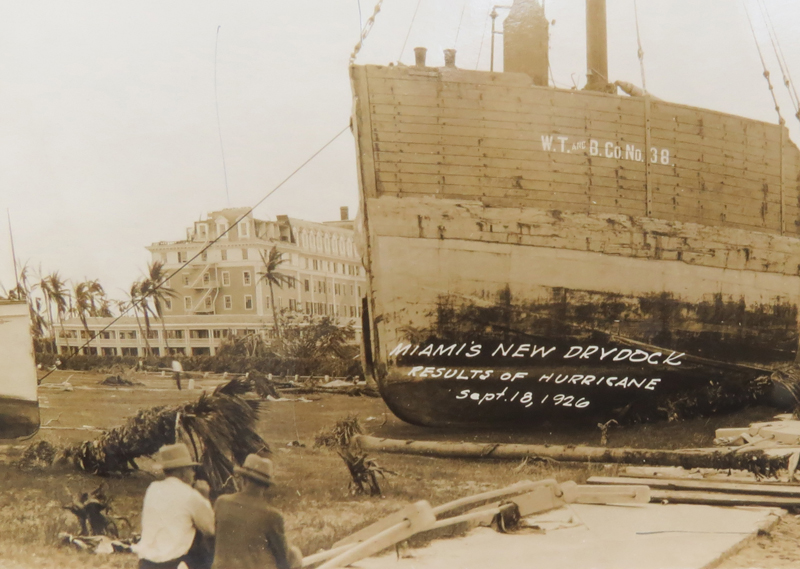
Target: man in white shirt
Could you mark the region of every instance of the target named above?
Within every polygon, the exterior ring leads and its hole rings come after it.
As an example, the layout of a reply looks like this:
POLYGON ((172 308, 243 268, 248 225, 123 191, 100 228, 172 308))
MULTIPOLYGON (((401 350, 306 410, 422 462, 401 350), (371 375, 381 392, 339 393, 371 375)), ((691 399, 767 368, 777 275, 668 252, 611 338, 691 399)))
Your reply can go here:
POLYGON ((139 569, 178 569, 182 562, 189 569, 209 569, 214 558, 205 543, 204 536, 213 536, 215 527, 213 510, 208 499, 208 484, 203 481, 195 482, 195 468, 198 464, 193 461, 188 449, 184 444, 161 446, 157 458, 165 473, 166 479, 151 483, 145 494, 142 515, 142 539, 132 548, 140 558, 139 569))
POLYGON ((181 362, 173 358, 171 365, 173 372, 173 377, 176 382, 178 390, 181 390, 181 375, 184 370, 183 370, 181 362))

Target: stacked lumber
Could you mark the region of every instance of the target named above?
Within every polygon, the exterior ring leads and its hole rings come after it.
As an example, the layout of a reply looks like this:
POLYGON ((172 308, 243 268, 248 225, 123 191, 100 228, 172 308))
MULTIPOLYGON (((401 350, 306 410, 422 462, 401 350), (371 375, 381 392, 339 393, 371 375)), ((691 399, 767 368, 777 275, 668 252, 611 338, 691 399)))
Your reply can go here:
POLYGON ((800 485, 790 484, 753 483, 730 481, 708 480, 681 478, 666 478, 655 476, 632 477, 628 476, 612 477, 594 476, 588 479, 588 483, 600 487, 613 487, 617 485, 640 485, 650 487, 650 498, 652 502, 714 505, 723 506, 757 506, 778 507, 786 509, 800 509, 800 485))

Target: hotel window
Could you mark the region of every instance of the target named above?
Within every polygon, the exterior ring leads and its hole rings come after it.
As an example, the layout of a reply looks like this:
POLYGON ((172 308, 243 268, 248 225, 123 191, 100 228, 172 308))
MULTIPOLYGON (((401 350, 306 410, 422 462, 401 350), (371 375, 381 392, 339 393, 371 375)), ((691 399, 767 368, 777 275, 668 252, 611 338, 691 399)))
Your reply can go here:
POLYGON ((251 275, 250 271, 244 271, 243 274, 243 285, 246 286, 250 286, 251 284, 251 275))
POLYGON ((240 222, 238 225, 238 234, 240 238, 248 238, 250 235, 249 228, 249 224, 246 222, 240 222))
POLYGON ((221 249, 221 259, 222 261, 226 261, 227 259, 227 250, 223 249, 222 251, 221 249))
POLYGON ((294 299, 289 299, 289 309, 293 311, 298 309, 298 304, 296 300, 294 299))
POLYGON ((178 257, 178 263, 182 263, 186 261, 186 257, 185 252, 181 251, 180 251, 177 253, 178 257))
POLYGON ((192 301, 191 297, 186 296, 185 298, 184 296, 184 308, 187 310, 191 310, 192 306, 192 301))
POLYGON ((224 298, 224 307, 227 311, 228 310, 232 309, 232 297, 229 295, 225 295, 224 298))
POLYGON ((240 251, 242 251, 242 258, 243 260, 247 260, 248 258, 248 249, 244 248, 240 251))
POLYGON ((305 302, 305 312, 309 314, 313 313, 312 312, 312 306, 310 302, 305 302))
POLYGON ((208 285, 210 284, 210 274, 207 272, 203 274, 203 284, 207 286, 208 285))
POLYGON ((183 330, 167 330, 167 338, 174 339, 183 339, 183 330))
POLYGON ((206 296, 204 304, 206 309, 211 309, 213 305, 212 299, 210 296, 206 296))
POLYGON ((200 240, 206 241, 208 237, 208 228, 206 224, 198 224, 197 229, 198 236, 200 240))
POLYGON ((309 292, 310 288, 310 283, 309 279, 305 279, 304 284, 304 288, 305 292, 309 292))
POLYGON ((218 238, 224 239, 228 239, 228 234, 224 233, 226 232, 228 228, 228 224, 226 223, 217 223, 217 232, 218 238))
POLYGON ((222 274, 222 282, 223 286, 230 286, 230 273, 227 271, 223 271, 222 274))
POLYGON ((185 274, 183 276, 183 285, 185 286, 189 286, 189 276, 185 274))
POLYGON ((245 309, 248 310, 252 310, 253 308, 253 300, 251 295, 245 295, 244 300, 245 298, 245 309))
POLYGON ((208 255, 207 251, 203 251, 201 254, 201 260, 205 262, 206 261, 208 260, 208 255))
POLYGON ((164 299, 164 305, 166 310, 171 311, 172 309, 172 300, 168 298, 164 299))

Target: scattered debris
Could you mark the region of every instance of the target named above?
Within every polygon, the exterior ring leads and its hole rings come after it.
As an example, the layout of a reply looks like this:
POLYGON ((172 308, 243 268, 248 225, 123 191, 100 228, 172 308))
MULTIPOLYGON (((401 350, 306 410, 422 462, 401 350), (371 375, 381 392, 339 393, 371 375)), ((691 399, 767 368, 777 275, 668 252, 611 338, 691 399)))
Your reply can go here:
POLYGON ((133 552, 131 546, 138 540, 137 538, 119 539, 112 539, 107 536, 75 536, 66 532, 62 532, 57 535, 64 545, 71 545, 81 551, 88 551, 96 554, 129 553, 133 552))
POLYGON ((131 379, 127 379, 119 375, 113 375, 107 377, 99 383, 102 385, 121 386, 141 386, 145 384, 131 379))
POLYGON ((111 515, 112 499, 105 492, 104 483, 91 492, 85 492, 72 497, 72 503, 62 507, 76 515, 81 525, 81 536, 108 536, 119 537, 118 521, 124 521, 130 529, 130 522, 124 517, 111 515))

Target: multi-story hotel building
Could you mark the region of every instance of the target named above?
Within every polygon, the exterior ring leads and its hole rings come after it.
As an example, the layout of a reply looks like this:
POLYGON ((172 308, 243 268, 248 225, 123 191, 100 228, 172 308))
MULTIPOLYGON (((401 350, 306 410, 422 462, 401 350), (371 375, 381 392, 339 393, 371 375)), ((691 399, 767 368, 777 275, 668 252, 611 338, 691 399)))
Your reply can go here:
MULTIPOLYGON (((273 322, 273 309, 269 286, 263 277, 265 270, 263 259, 275 245, 284 261, 276 271, 291 278, 289 283, 273 289, 275 308, 279 312, 284 309, 310 315, 326 315, 342 325, 351 322, 360 335, 361 299, 365 291, 365 274, 354 243, 353 222, 348 219, 347 208, 342 208, 340 221, 317 223, 278 215, 276 222, 255 219, 247 208, 213 211, 187 230, 187 239, 179 241, 161 241, 148 246, 153 261, 163 261, 165 275, 174 274, 165 285, 174 292, 163 304, 164 322, 152 317, 148 343, 153 354, 180 353, 187 355, 213 354, 226 337, 251 333, 271 334, 273 322)), ((88 346, 83 349, 84 353, 111 355, 144 355, 143 321, 130 313, 115 322, 88 346)), ((57 343, 61 352, 75 351, 89 337, 80 319, 74 318, 64 322, 64 331, 58 334, 57 343)), ((110 325, 112 318, 88 318, 87 323, 93 333, 110 325)))

